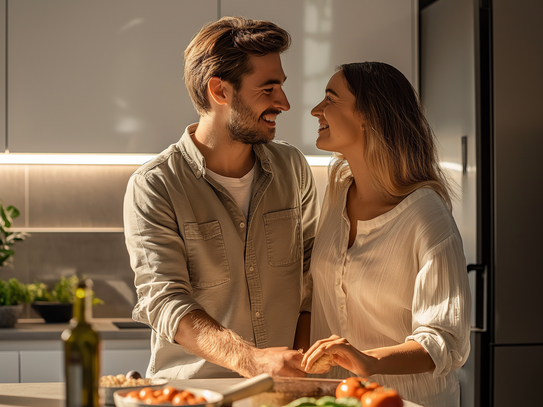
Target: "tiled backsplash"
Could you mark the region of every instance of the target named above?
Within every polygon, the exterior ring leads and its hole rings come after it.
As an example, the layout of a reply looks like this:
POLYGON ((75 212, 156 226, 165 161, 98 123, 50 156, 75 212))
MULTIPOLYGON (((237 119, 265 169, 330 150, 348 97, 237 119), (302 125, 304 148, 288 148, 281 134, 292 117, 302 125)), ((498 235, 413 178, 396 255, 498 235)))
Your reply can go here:
MULTIPOLYGON (((138 166, 98 165, 0 165, 0 198, 5 206, 12 205, 21 210, 21 216, 14 220, 14 228, 31 230, 31 237, 15 245, 14 268, 0 268, 0 278, 5 280, 14 276, 26 284, 37 280, 51 285, 61 277, 76 274, 80 277, 85 276, 93 280, 95 294, 106 303, 93 308, 93 317, 104 318, 120 317, 129 318, 136 299, 134 279, 124 241, 122 214, 122 204, 128 179, 138 166)), ((327 167, 312 167, 321 201, 325 190, 327 167)), ((37 314, 27 305, 23 318, 37 318, 37 314)))

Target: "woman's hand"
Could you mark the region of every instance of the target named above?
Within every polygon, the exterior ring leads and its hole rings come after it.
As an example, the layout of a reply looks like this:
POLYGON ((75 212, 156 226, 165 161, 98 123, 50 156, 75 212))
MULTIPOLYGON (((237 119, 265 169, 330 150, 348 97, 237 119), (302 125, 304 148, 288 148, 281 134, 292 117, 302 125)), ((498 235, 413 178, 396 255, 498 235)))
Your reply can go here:
POLYGON ((301 366, 307 372, 322 374, 328 372, 332 366, 338 365, 360 376, 369 376, 372 374, 373 366, 375 362, 375 358, 367 355, 354 348, 347 340, 336 335, 333 335, 328 338, 316 341, 304 355, 301 366), (319 365, 318 360, 326 355, 332 356, 332 360, 328 360, 321 368, 319 365), (319 369, 314 369, 318 366, 319 369))

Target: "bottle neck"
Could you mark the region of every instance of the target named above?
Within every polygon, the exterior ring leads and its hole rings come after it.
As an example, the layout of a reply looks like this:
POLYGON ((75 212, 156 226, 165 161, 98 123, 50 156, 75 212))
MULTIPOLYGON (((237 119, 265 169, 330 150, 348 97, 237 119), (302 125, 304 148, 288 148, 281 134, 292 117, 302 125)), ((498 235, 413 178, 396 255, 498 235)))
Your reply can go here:
POLYGON ((74 303, 73 308, 73 317, 80 323, 87 323, 90 317, 89 313, 90 309, 90 290, 85 287, 79 286, 76 290, 74 303))

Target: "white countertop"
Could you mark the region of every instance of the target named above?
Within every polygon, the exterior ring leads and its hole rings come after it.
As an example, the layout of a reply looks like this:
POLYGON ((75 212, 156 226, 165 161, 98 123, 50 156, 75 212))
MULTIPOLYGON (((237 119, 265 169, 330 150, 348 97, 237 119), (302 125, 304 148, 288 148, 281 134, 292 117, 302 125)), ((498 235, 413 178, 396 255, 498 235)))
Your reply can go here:
MULTIPOLYGON (((0 407, 64 407, 64 383, 17 383, 13 384, 0 384, 0 407)), ((204 388, 220 392, 246 379, 231 378, 233 379, 198 379, 174 381, 169 382, 174 386, 181 388, 185 387, 204 388)), ((233 407, 253 407, 250 397, 233 403, 233 407)), ((417 404, 412 403, 408 401, 404 401, 404 407, 422 407, 417 404)))
MULTIPOLYGON (((14 328, 0 328, 0 341, 51 340, 60 340, 60 334, 70 325, 67 323, 45 323, 43 319, 20 319, 14 328)), ((113 324, 120 321, 121 323, 134 322, 130 319, 123 319, 119 318, 115 319, 98 318, 91 320, 93 328, 100 334, 101 339, 107 340, 112 339, 150 339, 151 333, 151 329, 147 327, 132 329, 119 328, 113 324)))

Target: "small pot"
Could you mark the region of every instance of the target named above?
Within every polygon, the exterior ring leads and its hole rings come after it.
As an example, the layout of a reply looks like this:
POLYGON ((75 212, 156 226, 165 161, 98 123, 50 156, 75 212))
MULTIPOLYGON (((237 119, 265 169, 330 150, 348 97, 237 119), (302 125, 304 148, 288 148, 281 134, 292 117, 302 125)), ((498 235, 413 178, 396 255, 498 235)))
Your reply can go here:
POLYGON ((31 303, 32 308, 44 319, 46 323, 65 323, 69 322, 72 317, 73 311, 73 304, 69 303, 63 303, 42 301, 39 301, 31 303))
POLYGON ((17 322, 17 321, 22 314, 23 310, 23 304, 17 305, 8 305, 0 306, 0 328, 13 328, 17 322))

